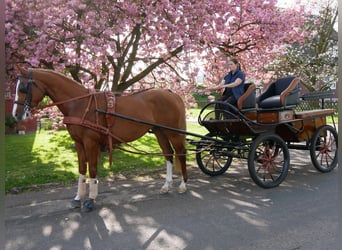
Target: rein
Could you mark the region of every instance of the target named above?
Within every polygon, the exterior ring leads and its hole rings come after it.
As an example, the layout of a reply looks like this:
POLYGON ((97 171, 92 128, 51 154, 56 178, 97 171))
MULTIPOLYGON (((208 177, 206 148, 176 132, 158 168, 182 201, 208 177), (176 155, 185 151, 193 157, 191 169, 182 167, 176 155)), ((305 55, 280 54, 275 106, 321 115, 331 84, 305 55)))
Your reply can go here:
POLYGON ((56 106, 62 104, 67 103, 81 99, 88 97, 92 95, 98 94, 102 92, 93 92, 95 93, 90 93, 80 96, 79 96, 65 100, 57 102, 53 102, 45 105, 41 105, 34 107, 34 110, 47 108, 48 107, 56 106))
MULTIPOLYGON (((34 107, 31 103, 32 89, 32 84, 38 89, 46 96, 46 91, 37 84, 32 78, 32 71, 29 71, 29 76, 21 75, 17 77, 23 77, 28 79, 27 86, 26 85, 27 91, 27 97, 25 103, 15 102, 20 105, 27 105, 32 112, 46 108, 63 104, 71 102, 90 97, 87 109, 84 112, 82 118, 78 117, 64 116, 63 123, 68 124, 79 125, 96 131, 102 134, 107 135, 108 139, 109 153, 109 161, 112 166, 112 155, 113 143, 112 145, 113 138, 119 142, 128 146, 132 148, 134 151, 126 149, 116 144, 114 147, 123 151, 135 154, 143 155, 164 156, 170 156, 174 154, 154 153, 148 152, 138 149, 131 145, 112 133, 110 130, 114 123, 115 105, 115 96, 113 92, 105 92, 93 90, 89 90, 89 93, 79 96, 64 100, 43 105, 38 105, 34 107), (104 113, 106 116, 107 126, 100 125, 98 119, 97 114, 95 123, 85 119, 85 117, 89 110, 89 107, 94 100, 96 108, 96 113, 104 113), (107 101, 107 111, 101 110, 98 109, 96 100, 95 95, 102 94, 104 93, 107 101)), ((176 154, 179 155, 188 155, 186 154, 176 154)))
POLYGON ((120 146, 121 145, 115 145, 115 148, 128 153, 140 155, 150 155, 158 157, 173 156, 182 156, 195 155, 200 152, 210 149, 211 145, 212 146, 216 144, 212 143, 204 147, 201 148, 203 149, 198 150, 196 149, 191 151, 194 151, 194 153, 176 154, 178 153, 170 154, 166 154, 158 152, 149 152, 142 150, 139 149, 133 146, 128 143, 123 143, 126 145, 133 149, 134 150, 130 150, 120 146))

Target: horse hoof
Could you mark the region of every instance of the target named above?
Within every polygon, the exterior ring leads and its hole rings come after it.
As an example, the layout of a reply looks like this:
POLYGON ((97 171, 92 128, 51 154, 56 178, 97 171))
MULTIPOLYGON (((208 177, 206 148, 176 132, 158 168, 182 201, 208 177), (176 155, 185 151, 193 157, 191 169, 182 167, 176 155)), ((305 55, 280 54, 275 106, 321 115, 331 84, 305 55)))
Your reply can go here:
POLYGON ((72 209, 73 208, 81 208, 81 202, 82 201, 73 199, 71 202, 72 209))
POLYGON ((82 209, 82 212, 90 212, 94 210, 95 208, 95 204, 94 200, 87 200, 85 201, 84 201, 82 209))
POLYGON ((186 187, 179 187, 178 189, 178 193, 181 194, 186 192, 187 191, 186 187))
POLYGON ((160 190, 160 194, 167 194, 169 191, 169 189, 167 188, 161 188, 160 190))
POLYGON ((172 185, 172 181, 166 181, 160 190, 160 194, 165 194, 169 193, 170 189, 171 191, 172 185))

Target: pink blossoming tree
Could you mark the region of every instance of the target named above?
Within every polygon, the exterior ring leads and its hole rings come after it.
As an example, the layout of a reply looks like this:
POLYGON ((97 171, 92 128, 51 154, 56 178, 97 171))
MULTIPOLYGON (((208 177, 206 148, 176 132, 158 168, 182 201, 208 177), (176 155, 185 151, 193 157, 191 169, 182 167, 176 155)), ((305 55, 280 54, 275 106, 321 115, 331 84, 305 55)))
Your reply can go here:
POLYGON ((7 71, 9 75, 13 72, 13 65, 18 63, 33 67, 44 67, 64 72, 77 81, 99 89, 110 89, 117 92, 130 91, 135 89, 155 87, 169 88, 183 96, 187 103, 191 103, 191 93, 196 87, 195 80, 200 67, 206 74, 205 87, 215 83, 226 73, 222 56, 237 56, 242 63, 248 77, 257 80, 263 78, 262 71, 263 65, 282 53, 285 45, 302 41, 303 8, 298 5, 296 9, 283 9, 276 7, 277 0, 217 0, 213 1, 199 0, 99 0, 95 1, 75 0, 6 0, 6 53, 7 71))

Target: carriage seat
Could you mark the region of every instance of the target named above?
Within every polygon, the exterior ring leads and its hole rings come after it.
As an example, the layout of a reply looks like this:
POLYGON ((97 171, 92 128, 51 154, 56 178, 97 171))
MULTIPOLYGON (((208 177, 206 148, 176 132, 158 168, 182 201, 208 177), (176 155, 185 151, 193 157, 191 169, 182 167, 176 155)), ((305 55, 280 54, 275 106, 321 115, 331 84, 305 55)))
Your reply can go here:
MULTIPOLYGON (((214 102, 215 106, 215 120, 219 120, 222 118, 225 120, 230 118, 232 117, 236 118, 236 115, 239 111, 246 115, 248 114, 252 112, 255 113, 256 111, 256 87, 254 83, 245 83, 244 86, 244 92, 238 99, 236 104, 232 108, 231 104, 226 103, 221 101, 217 102, 214 102)), ((252 116, 247 118, 251 119, 255 119, 255 114, 252 116)))
POLYGON ((256 87, 254 83, 245 83, 244 85, 244 89, 245 91, 243 95, 241 95, 237 101, 237 107, 240 111, 244 111, 248 110, 255 109, 256 105, 256 87))
POLYGON ((257 98, 258 108, 265 109, 294 109, 299 102, 299 85, 300 79, 296 77, 288 77, 284 78, 281 78, 270 84, 264 92, 257 98))

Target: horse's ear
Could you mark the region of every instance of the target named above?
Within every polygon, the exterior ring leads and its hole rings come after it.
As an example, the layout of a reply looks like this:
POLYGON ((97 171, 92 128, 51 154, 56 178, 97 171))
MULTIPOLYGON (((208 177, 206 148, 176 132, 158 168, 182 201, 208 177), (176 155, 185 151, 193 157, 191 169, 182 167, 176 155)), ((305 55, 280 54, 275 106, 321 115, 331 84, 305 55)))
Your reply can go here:
POLYGON ((20 66, 16 64, 15 66, 14 64, 15 69, 22 74, 25 74, 23 75, 27 74, 27 71, 25 69, 20 66))

